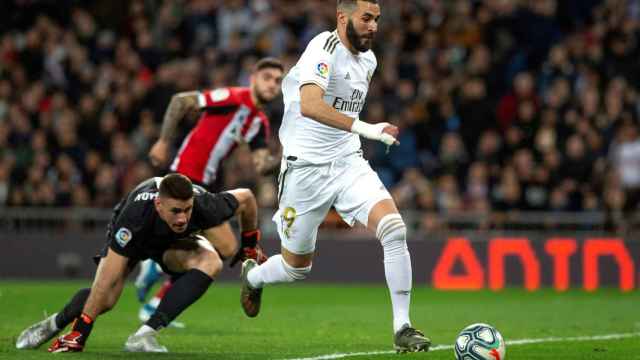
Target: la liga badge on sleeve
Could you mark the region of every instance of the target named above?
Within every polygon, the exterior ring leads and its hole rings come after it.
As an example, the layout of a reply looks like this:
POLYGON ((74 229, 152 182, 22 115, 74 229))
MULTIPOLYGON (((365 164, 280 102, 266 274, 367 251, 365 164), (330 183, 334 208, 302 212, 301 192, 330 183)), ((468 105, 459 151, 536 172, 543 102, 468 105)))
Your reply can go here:
POLYGON ((131 240, 132 236, 132 234, 130 230, 124 227, 121 227, 117 232, 115 236, 115 238, 117 242, 121 247, 125 247, 127 243, 131 240))

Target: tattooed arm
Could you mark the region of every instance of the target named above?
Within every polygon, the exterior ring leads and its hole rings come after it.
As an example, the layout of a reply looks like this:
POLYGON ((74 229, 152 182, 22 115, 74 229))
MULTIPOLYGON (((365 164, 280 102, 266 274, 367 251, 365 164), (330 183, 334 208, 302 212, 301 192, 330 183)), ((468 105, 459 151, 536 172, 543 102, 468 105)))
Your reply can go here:
POLYGON ((152 165, 159 167, 164 166, 168 160, 169 147, 175 135, 176 129, 179 122, 188 112, 198 108, 198 98, 199 92, 193 91, 191 92, 183 92, 176 94, 172 97, 168 107, 164 115, 160 137, 152 147, 149 154, 152 165))

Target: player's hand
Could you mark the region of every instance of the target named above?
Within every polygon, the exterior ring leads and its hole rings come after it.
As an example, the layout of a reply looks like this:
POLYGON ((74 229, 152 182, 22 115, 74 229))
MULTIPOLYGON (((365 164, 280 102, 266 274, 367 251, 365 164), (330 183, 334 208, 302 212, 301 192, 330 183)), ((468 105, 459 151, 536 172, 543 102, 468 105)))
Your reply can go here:
POLYGON ((235 256, 234 256, 229 265, 230 267, 234 267, 236 263, 240 262, 241 263, 248 259, 254 259, 259 264, 263 264, 268 258, 259 244, 254 247, 246 247, 239 249, 235 256))
MULTIPOLYGON (((383 128, 383 134, 387 134, 393 137, 394 143, 393 141, 393 145, 399 145, 400 143, 397 139, 397 138, 399 134, 399 130, 397 126, 386 123, 384 123, 388 125, 383 128)), ((389 144, 385 142, 385 144, 389 145, 391 144, 389 144)))
POLYGON ((399 132, 397 127, 386 122, 371 124, 356 119, 352 126, 351 131, 364 137, 370 139, 380 141, 389 146, 394 145, 398 145, 399 143, 396 138, 399 132))
POLYGON ((270 152, 270 151, 266 149, 258 149, 253 152, 252 155, 253 164, 257 174, 263 175, 277 168, 280 163, 278 158, 277 160, 270 152))
POLYGON ((48 349, 48 352, 54 353, 67 352, 82 352, 84 345, 79 341, 82 336, 78 331, 73 331, 56 339, 48 349))
POLYGON ((152 165, 156 167, 163 167, 167 163, 169 146, 168 142, 160 138, 152 147, 149 152, 149 157, 152 165))

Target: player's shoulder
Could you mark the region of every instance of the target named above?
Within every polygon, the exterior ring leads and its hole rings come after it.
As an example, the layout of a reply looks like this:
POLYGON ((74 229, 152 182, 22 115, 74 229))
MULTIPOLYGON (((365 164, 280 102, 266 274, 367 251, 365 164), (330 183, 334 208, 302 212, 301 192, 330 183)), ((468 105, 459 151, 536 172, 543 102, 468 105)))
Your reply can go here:
POLYGON ((248 88, 235 87, 218 87, 220 88, 209 89, 202 91, 202 94, 210 98, 211 102, 215 103, 226 102, 236 102, 240 100, 248 88))
POLYGON ((253 102, 251 95, 251 89, 248 87, 230 87, 229 90, 231 94, 232 99, 237 103, 242 103, 250 107, 255 110, 255 105, 253 102))
POLYGON ((192 184, 193 192, 194 196, 194 200, 197 199, 199 199, 206 194, 209 193, 203 186, 195 184, 192 184))
POLYGON ((323 51, 333 55, 340 41, 336 31, 324 31, 313 38, 306 47, 317 51, 323 51))
POLYGON ((128 194, 125 204, 125 208, 131 212, 139 211, 143 213, 143 209, 147 207, 147 205, 157 198, 159 189, 159 185, 162 180, 162 177, 153 177, 145 180, 140 183, 132 190, 128 194))
POLYGON ((251 91, 249 87, 225 87, 227 88, 222 88, 229 92, 230 96, 243 98, 249 96, 251 91))
POLYGON ((215 213, 216 205, 216 193, 210 192, 199 186, 194 186, 193 214, 198 218, 204 216, 206 217, 215 213))
POLYGON ((141 191, 131 195, 123 205, 118 210, 117 216, 115 219, 116 226, 121 227, 125 227, 129 230, 135 233, 143 230, 144 226, 153 215, 155 211, 154 199, 157 197, 157 191, 141 191))
POLYGON ((131 201, 141 197, 141 194, 145 194, 156 193, 158 192, 160 182, 162 181, 162 177, 151 177, 139 183, 134 189, 130 191, 128 198, 131 201))

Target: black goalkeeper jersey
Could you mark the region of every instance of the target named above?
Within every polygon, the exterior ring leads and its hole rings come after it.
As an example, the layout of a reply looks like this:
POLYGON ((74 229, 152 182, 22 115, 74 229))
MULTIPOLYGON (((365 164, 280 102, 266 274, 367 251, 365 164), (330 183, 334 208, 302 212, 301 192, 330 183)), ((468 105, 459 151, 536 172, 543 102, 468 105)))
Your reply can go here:
MULTIPOLYGON (((141 183, 116 205, 107 232, 107 247, 119 254, 135 260, 143 260, 149 258, 161 263, 162 255, 175 241, 186 238, 191 234, 220 225, 232 217, 239 205, 235 197, 228 193, 210 193, 200 186, 193 185, 194 199, 192 215, 185 232, 178 234, 173 232, 166 222, 161 219, 155 207, 154 202, 158 195, 158 187, 162 178, 154 177, 141 183)), ((106 247, 101 255, 106 257, 106 247)))

